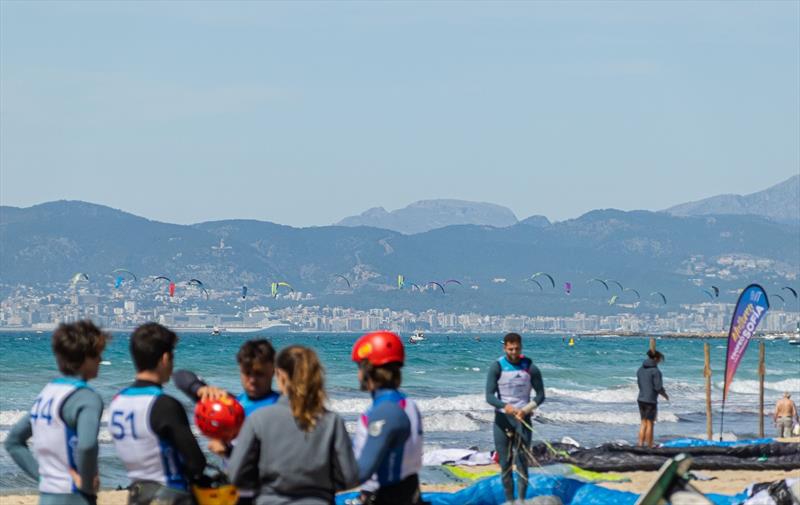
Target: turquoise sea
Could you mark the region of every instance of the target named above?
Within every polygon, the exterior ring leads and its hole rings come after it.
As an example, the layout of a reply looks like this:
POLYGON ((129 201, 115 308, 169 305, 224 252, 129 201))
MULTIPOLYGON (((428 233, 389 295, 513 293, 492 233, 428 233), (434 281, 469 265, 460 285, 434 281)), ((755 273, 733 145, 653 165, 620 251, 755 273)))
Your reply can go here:
MULTIPOLYGON (((574 347, 568 347, 563 335, 524 335, 524 352, 542 369, 547 397, 536 418, 534 437, 558 440, 567 435, 586 446, 616 440, 635 442, 639 422, 636 401, 635 374, 649 345, 646 338, 600 337, 580 337, 574 347)), ((493 415, 483 395, 488 364, 502 354, 501 335, 481 334, 479 342, 472 334, 431 334, 425 342, 407 347, 408 360, 404 371, 404 390, 417 401, 424 415, 425 443, 428 449, 447 447, 492 449, 491 422, 493 415)), ((661 402, 656 434, 658 441, 678 436, 705 436, 703 360, 703 342, 711 343, 713 379, 714 431, 718 432, 725 350, 725 340, 661 339, 657 347, 668 357, 661 367, 671 402, 661 402)), ((43 385, 57 374, 48 334, 24 332, 0 334, 0 440, 5 440, 9 428, 24 414, 43 385)), ((351 430, 357 414, 368 405, 368 397, 358 389, 354 364, 349 359, 351 346, 358 334, 308 334, 269 335, 276 349, 294 343, 315 347, 324 363, 331 408, 344 416, 351 430)), ((239 392, 235 353, 243 341, 253 336, 231 335, 181 334, 176 356, 176 367, 194 370, 211 383, 239 392)), ((758 412, 757 342, 752 342, 738 372, 725 410, 725 437, 749 438, 757 436, 758 412)), ((767 341, 766 346, 767 375, 765 397, 768 412, 785 389, 792 392, 795 399, 800 398, 800 349, 782 341, 767 341)), ((128 384, 135 373, 127 350, 127 334, 118 333, 105 352, 99 378, 92 383, 107 403, 116 391, 128 384)), ((103 489, 127 484, 104 424, 101 430, 101 477, 103 489)), ((0 493, 34 489, 36 484, 18 470, 5 451, 0 449, 0 493)), ((422 481, 439 482, 449 477, 435 468, 425 468, 422 481)), ((166 390, 184 401, 191 418, 191 404, 171 384, 166 390)), ((764 420, 768 436, 772 434, 771 419, 764 420)))

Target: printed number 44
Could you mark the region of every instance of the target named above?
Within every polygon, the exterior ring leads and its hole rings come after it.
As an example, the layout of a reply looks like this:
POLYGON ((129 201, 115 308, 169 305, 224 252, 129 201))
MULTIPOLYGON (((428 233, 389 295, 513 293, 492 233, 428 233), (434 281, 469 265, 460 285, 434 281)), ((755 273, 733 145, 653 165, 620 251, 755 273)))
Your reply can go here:
POLYGON ((110 427, 110 432, 113 437, 118 440, 124 438, 129 435, 134 439, 138 438, 135 429, 134 412, 130 412, 126 415, 124 411, 112 411, 110 427))
POLYGON ((34 421, 41 419, 47 421, 47 424, 51 424, 52 420, 52 410, 53 398, 45 399, 39 396, 35 401, 30 412, 30 418, 34 421))

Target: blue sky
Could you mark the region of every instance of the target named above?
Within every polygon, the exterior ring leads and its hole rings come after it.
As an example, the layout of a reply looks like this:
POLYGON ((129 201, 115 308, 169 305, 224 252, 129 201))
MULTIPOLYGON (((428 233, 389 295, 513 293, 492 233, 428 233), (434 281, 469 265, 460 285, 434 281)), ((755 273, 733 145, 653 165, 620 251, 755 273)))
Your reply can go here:
POLYGON ((720 193, 747 193, 764 188, 800 172, 800 2, 458 2, 290 3, 266 2, 16 2, 0 1, 0 203, 22 207, 57 199, 77 199, 105 204, 154 219, 182 223, 225 218, 253 218, 300 226, 328 224, 376 205, 395 210, 421 198, 453 198, 492 202, 510 207, 521 218, 538 213, 561 221, 595 208, 658 209, 720 193))

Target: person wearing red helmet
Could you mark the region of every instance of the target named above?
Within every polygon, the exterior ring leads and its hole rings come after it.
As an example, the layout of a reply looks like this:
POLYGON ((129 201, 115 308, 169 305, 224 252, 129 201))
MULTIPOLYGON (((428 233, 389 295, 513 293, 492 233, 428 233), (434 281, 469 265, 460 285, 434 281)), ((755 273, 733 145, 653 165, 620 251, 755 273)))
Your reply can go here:
POLYGON ((354 442, 354 449, 358 460, 359 480, 362 484, 361 502, 377 505, 412 505, 421 503, 418 473, 422 465, 423 435, 421 416, 415 403, 398 390, 401 384, 401 369, 406 359, 401 339, 395 334, 388 331, 378 331, 364 335, 355 342, 352 351, 352 360, 358 364, 358 377, 361 389, 370 392, 373 400, 372 405, 359 417, 354 442))

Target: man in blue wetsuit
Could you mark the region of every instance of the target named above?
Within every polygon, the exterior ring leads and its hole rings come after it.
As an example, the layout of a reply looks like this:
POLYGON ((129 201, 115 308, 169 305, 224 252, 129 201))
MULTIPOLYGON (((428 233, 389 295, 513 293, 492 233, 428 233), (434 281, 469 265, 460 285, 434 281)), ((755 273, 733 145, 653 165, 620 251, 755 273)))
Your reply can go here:
MULTIPOLYGON (((269 341, 264 339, 246 341, 240 348, 236 356, 239 367, 240 381, 244 391, 235 397, 242 406, 247 417, 258 409, 275 404, 280 397, 279 393, 272 390, 272 382, 274 371, 275 350, 269 341)), ((218 398, 229 393, 222 389, 209 385, 192 372, 187 370, 178 370, 173 375, 173 381, 177 387, 195 401, 207 398, 218 398)), ((239 496, 238 505, 251 505, 254 501, 258 484, 258 476, 255 472, 252 476, 252 486, 239 486, 239 496)), ((212 438, 209 443, 209 450, 226 459, 231 453, 233 445, 212 438)))
POLYGON ((504 355, 492 364, 489 369, 486 386, 486 401, 495 408, 495 417, 493 429, 494 440, 502 472, 502 479, 506 500, 514 501, 514 486, 512 468, 512 460, 519 475, 518 484, 519 498, 524 500, 527 490, 528 466, 528 454, 531 441, 531 432, 525 425, 531 426, 531 412, 545 401, 545 393, 541 373, 529 358, 522 355, 522 339, 518 333, 510 333, 504 336, 504 355), (532 389, 536 394, 534 400, 530 399, 532 389))
POLYGON ((102 399, 86 382, 97 377, 102 353, 110 336, 96 327, 90 320, 67 324, 61 324, 52 335, 52 347, 58 367, 63 376, 50 382, 36 398, 29 413, 17 422, 6 437, 5 446, 12 459, 29 475, 38 481, 41 505, 78 505, 95 504, 99 485, 98 472, 98 434, 103 406, 102 399), (26 444, 32 438, 32 448, 26 444))
POLYGON ((377 505, 413 505, 421 503, 418 473, 422 465, 423 435, 421 416, 414 402, 398 390, 401 384, 401 369, 404 363, 404 350, 402 342, 396 334, 386 331, 380 331, 367 334, 358 339, 352 349, 352 359, 359 365, 358 376, 361 389, 370 392, 373 402, 367 411, 361 415, 357 424, 354 446, 359 468, 359 482, 363 482, 361 497, 361 502, 377 505))

